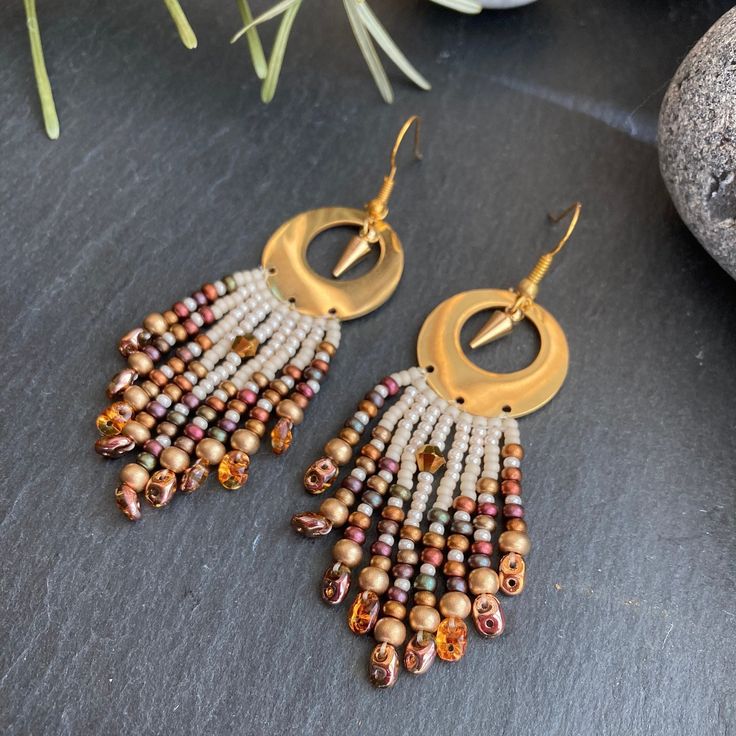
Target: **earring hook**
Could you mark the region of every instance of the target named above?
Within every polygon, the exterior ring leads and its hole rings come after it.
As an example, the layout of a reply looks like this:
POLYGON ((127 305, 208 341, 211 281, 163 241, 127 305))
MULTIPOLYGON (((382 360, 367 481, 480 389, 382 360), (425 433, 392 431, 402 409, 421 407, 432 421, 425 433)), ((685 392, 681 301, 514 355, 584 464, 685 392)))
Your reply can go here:
POLYGON ((503 311, 494 311, 488 321, 470 342, 470 347, 474 349, 509 334, 517 323, 524 319, 525 313, 534 302, 537 296, 540 283, 550 268, 554 258, 567 243, 576 227, 582 207, 581 202, 577 201, 556 215, 548 214, 548 220, 555 225, 568 215, 572 214, 567 230, 554 248, 541 256, 528 276, 520 281, 516 290, 517 298, 512 306, 503 311))
POLYGON ((382 185, 377 195, 365 205, 366 216, 359 234, 351 239, 332 272, 333 276, 337 279, 370 253, 372 245, 378 242, 378 235, 375 229, 376 223, 384 220, 388 214, 388 202, 394 188, 397 169, 396 159, 400 147, 405 137, 412 125, 416 124, 414 139, 414 155, 419 160, 423 159, 420 149, 420 139, 421 117, 417 115, 413 115, 405 121, 398 133, 391 151, 389 160, 390 168, 388 175, 384 177, 382 185))

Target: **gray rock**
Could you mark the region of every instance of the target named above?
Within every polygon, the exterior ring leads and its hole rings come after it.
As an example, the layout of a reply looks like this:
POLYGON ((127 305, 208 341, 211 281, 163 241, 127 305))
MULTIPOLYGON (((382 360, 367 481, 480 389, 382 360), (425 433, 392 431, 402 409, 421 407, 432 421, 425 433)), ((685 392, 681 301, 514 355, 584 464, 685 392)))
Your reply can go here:
POLYGON ((692 49, 675 74, 666 94, 661 108, 658 133, 660 166, 662 175, 679 214, 695 236, 722 267, 736 278, 736 7, 721 17, 692 49))

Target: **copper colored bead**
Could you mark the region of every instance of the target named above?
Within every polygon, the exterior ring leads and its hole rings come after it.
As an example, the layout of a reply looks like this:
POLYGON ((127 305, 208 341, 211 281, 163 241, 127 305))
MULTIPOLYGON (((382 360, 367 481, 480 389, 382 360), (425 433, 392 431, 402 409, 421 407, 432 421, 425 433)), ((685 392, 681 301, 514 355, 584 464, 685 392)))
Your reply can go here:
POLYGON ((269 383, 269 378, 259 371, 254 373, 251 380, 258 385, 260 389, 265 389, 269 383))
POLYGON ((455 549, 464 552, 468 550, 470 546, 470 543, 467 537, 461 534, 451 534, 447 540, 448 547, 451 549, 455 549))
POLYGON ((381 514, 382 518, 387 519, 394 521, 398 523, 403 522, 405 515, 404 511, 398 507, 392 506, 385 506, 383 509, 381 514))
POLYGON ((371 418, 375 418, 378 412, 378 409, 374 403, 366 400, 362 400, 358 405, 358 410, 365 412, 371 418))
POLYGON ((373 445, 369 444, 364 444, 360 451, 360 454, 371 459, 376 462, 380 459, 381 455, 381 451, 373 445))
POLYGON ((420 606, 436 607, 437 600, 435 595, 429 591, 417 591, 414 595, 414 601, 415 605, 420 606))
POLYGON ((225 408, 225 402, 218 398, 214 396, 209 396, 206 400, 205 404, 215 411, 219 413, 224 412, 225 408))
POLYGON ((174 384, 169 384, 164 388, 164 393, 171 398, 174 403, 178 402, 181 398, 183 393, 179 387, 174 384))
POLYGON ((284 397, 288 394, 289 390, 288 386, 280 379, 276 379, 270 383, 270 389, 278 393, 280 397, 284 397))
POLYGON ((505 529, 509 531, 526 532, 528 527, 525 520, 521 518, 510 518, 506 520, 505 529))
POLYGON ((501 472, 501 478, 504 480, 509 480, 522 481, 522 472, 520 468, 510 467, 504 467, 501 472))
POLYGON ((180 324, 175 324, 170 327, 170 331, 174 336, 177 342, 184 342, 188 336, 186 331, 184 327, 180 324))
POLYGON ((453 506, 456 510, 461 510, 471 514, 474 513, 476 504, 472 499, 466 496, 459 496, 454 499, 453 506))
POLYGON ((419 562, 419 554, 414 550, 406 550, 400 549, 397 553, 396 558, 398 563, 412 565, 417 565, 419 562))
POLYGON ((356 498, 354 493, 348 489, 342 487, 335 490, 334 497, 343 503, 348 507, 351 507, 355 504, 356 498))
POLYGON ((123 514, 131 521, 138 521, 141 517, 141 504, 136 490, 124 483, 115 490, 115 500, 118 507, 123 514))
POLYGON ((501 490, 502 494, 506 495, 511 494, 516 495, 520 495, 522 490, 521 485, 518 481, 512 480, 504 480, 501 484, 501 490))
POLYGON ((423 544, 426 546, 433 547, 439 549, 444 549, 446 545, 446 540, 443 536, 434 532, 426 532, 422 538, 423 544))
POLYGON ((513 457, 522 460, 524 457, 524 451, 521 445, 512 443, 504 445, 501 451, 501 457, 505 458, 508 457, 513 457))
POLYGON ((308 407, 309 403, 307 397, 297 392, 294 392, 290 399, 292 401, 304 411, 308 407))
POLYGON ((173 381, 182 391, 186 393, 191 392, 193 386, 191 382, 186 378, 182 375, 178 375, 174 377, 173 381))
POLYGON ((283 373, 291 377, 296 381, 300 379, 302 374, 300 369, 293 365, 289 364, 283 369, 283 373))
POLYGON ((358 511, 353 511, 348 518, 348 522, 352 525, 356 526, 364 530, 370 529, 371 523, 371 517, 370 517, 363 513, 358 511))
POLYGON ((405 620, 407 612, 406 606, 397 601, 390 600, 385 602, 382 608, 382 611, 384 615, 392 617, 398 620, 405 620))
POLYGON ((390 558, 382 555, 374 555, 371 557, 370 564, 371 566, 376 567, 382 569, 387 572, 391 569, 392 566, 390 558))
POLYGON ((229 380, 224 380, 218 387, 222 389, 229 395, 227 396, 231 399, 237 395, 238 389, 233 382, 229 380))
MULTIPOLYGON (((477 515, 473 520, 473 527, 477 529, 485 529, 492 532, 496 529, 497 524, 494 518, 490 516, 486 515, 477 515)), ((508 523, 507 526, 508 529, 508 523)))
POLYGON ((218 294, 215 286, 211 283, 207 283, 201 286, 201 290, 209 302, 213 302, 217 300, 218 294))
POLYGON ((355 429, 348 427, 343 427, 339 433, 339 438, 347 442, 354 447, 358 443, 360 439, 360 435, 355 429))
POLYGON ((366 472, 367 475, 372 475, 377 471, 377 467, 375 462, 369 458, 363 456, 359 456, 355 462, 356 466, 363 468, 366 472))
POLYGON ((173 310, 166 310, 162 315, 166 321, 168 327, 179 322, 179 318, 173 310))
POLYGON ((250 418, 245 423, 245 428, 253 432, 262 438, 265 434, 266 428, 264 423, 256 419, 250 418))
POLYGON ((200 333, 194 340, 201 346, 204 351, 208 350, 212 348, 213 344, 212 340, 204 333, 200 333))
POLYGON ((168 383, 169 379, 162 371, 158 369, 153 369, 149 374, 149 379, 155 383, 160 387, 164 387, 168 383))
POLYGON ((330 343, 322 340, 318 347, 318 351, 327 353, 330 357, 334 357, 336 352, 336 348, 330 343))
POLYGON ((421 553, 421 558, 423 562, 426 562, 438 568, 442 564, 444 557, 442 551, 432 547, 425 547, 421 553))
POLYGON ((422 538, 422 532, 419 527, 409 526, 403 526, 400 531, 400 538, 410 539, 415 542, 419 542, 422 538))
POLYGON ((167 363, 174 372, 178 374, 183 373, 186 369, 186 364, 179 358, 174 356, 169 359, 167 363))
POLYGON ((268 401, 275 406, 280 404, 282 396, 272 389, 268 388, 262 393, 262 397, 268 401))
POLYGON ((477 493, 485 493, 496 494, 498 490, 498 483, 495 479, 489 478, 481 478, 477 481, 476 488, 477 493))
POLYGON ((450 560, 445 563, 443 570, 444 574, 449 577, 465 577, 466 571, 466 567, 462 562, 454 561, 450 560))
POLYGON ((259 406, 255 406, 250 409, 249 415, 250 419, 256 420, 264 424, 269 421, 270 417, 270 413, 265 409, 259 406))
POLYGON ((324 448, 324 451, 327 456, 332 458, 338 465, 344 465, 349 462, 352 456, 352 447, 344 440, 337 438, 335 438, 328 441, 324 448))
POLYGON ((175 437, 178 433, 178 427, 172 423, 167 421, 164 421, 159 424, 156 431, 160 434, 163 434, 170 437, 175 437))
POLYGON ((186 436, 181 436, 176 439, 174 446, 182 450, 188 455, 193 455, 195 450, 196 444, 192 439, 186 436))
POLYGON ((156 426, 157 420, 152 416, 146 412, 139 412, 135 417, 137 421, 148 429, 151 430, 156 426))
POLYGON ((389 487, 389 483, 383 478, 378 475, 373 475, 366 481, 366 486, 384 496, 389 487))
POLYGON ((248 407, 245 403, 237 399, 232 399, 227 403, 227 408, 232 410, 242 415, 247 411, 248 407))

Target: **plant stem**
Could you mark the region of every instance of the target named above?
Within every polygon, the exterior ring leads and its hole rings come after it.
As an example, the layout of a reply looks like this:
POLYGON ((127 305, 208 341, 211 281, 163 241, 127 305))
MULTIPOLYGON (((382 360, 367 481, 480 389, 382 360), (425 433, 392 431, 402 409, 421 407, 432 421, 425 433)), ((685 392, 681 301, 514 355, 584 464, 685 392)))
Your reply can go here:
POLYGON ((197 38, 178 0, 163 0, 175 24, 181 39, 186 48, 191 50, 197 47, 197 38))
MULTIPOLYGON (((253 65, 256 74, 259 79, 264 79, 267 73, 267 64, 258 32, 256 28, 251 28, 246 34, 253 65)), ((244 26, 250 25, 253 21, 253 16, 249 6, 247 0, 236 0, 244 26)))
POLYGON ((36 9, 36 0, 24 0, 32 59, 46 132, 50 139, 55 140, 59 138, 59 122, 44 58, 36 9))

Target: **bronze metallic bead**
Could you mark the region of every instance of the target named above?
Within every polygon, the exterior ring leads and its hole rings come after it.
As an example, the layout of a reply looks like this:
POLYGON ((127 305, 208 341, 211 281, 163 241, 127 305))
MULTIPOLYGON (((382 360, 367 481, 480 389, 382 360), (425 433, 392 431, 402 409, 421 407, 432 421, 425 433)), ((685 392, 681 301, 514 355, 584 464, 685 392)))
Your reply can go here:
POLYGON ((417 605, 432 607, 436 607, 437 601, 435 594, 430 591, 420 591, 415 591, 413 600, 416 606, 417 605))
POLYGON ((377 475, 373 475, 366 481, 366 486, 384 496, 389 487, 389 483, 383 478, 377 475))
POLYGON ((422 539, 422 532, 419 527, 411 526, 403 526, 400 531, 400 538, 409 539, 416 543, 422 539))
POLYGON ((171 470, 175 473, 181 473, 189 467, 190 463, 190 457, 184 450, 175 446, 171 446, 164 449, 161 453, 159 460, 162 466, 171 470))
POLYGON ((138 413, 135 418, 137 421, 148 429, 151 430, 156 426, 157 420, 151 415, 144 411, 138 413))
POLYGON ((232 435, 230 442, 232 448, 242 451, 249 455, 255 454, 259 448, 260 444, 260 438, 253 432, 247 429, 240 429, 235 431, 232 435))
POLYGON ((461 510, 466 512, 472 515, 475 511, 476 504, 474 500, 466 496, 461 496, 456 497, 453 502, 453 508, 457 510, 461 510))
POLYGON ((350 539, 344 538, 337 541, 333 548, 333 557, 336 561, 341 563, 352 569, 358 566, 361 561, 363 552, 360 545, 350 539))
POLYGON ((362 446, 360 454, 371 459, 376 462, 380 459, 381 455, 381 451, 377 448, 369 443, 362 446))
POLYGON ((187 436, 182 435, 178 437, 175 441, 174 446, 182 450, 189 456, 194 456, 195 449, 196 443, 192 439, 187 436))
POLYGON ((388 444, 392 436, 390 431, 384 427, 380 426, 375 426, 372 431, 372 437, 384 442, 384 444, 388 444))
POLYGON ((358 405, 358 410, 366 413, 371 419, 377 417, 378 409, 374 403, 366 400, 362 400, 358 405))
POLYGON ((213 343, 211 339, 204 333, 200 333, 196 336, 195 340, 202 348, 205 351, 210 349, 213 347, 213 343))
POLYGON ((182 390, 174 384, 169 384, 164 388, 164 393, 171 398, 174 403, 178 402, 181 398, 183 394, 182 390))
POLYGON ((370 529, 371 523, 371 518, 362 512, 358 511, 353 511, 350 515, 348 519, 348 523, 354 526, 356 526, 364 530, 370 529))
POLYGON ((179 322, 179 318, 173 310, 166 310, 162 315, 164 318, 168 327, 179 322))
POLYGON ((447 544, 450 549, 455 549, 460 551, 465 552, 470 548, 470 543, 467 537, 461 534, 450 534, 447 540, 447 544))
POLYGON ((141 351, 137 351, 129 354, 127 361, 130 368, 137 372, 139 376, 146 376, 154 369, 154 364, 149 355, 141 351))
POLYGON ((141 423, 135 420, 128 421, 123 428, 121 434, 131 438, 138 446, 143 445, 150 437, 150 432, 148 428, 141 423))
POLYGON ((271 416, 270 412, 264 408, 256 405, 251 408, 249 412, 249 418, 259 421, 265 424, 270 420, 271 416))
POLYGON ((427 532, 423 535, 422 540, 424 545, 429 547, 433 547, 441 550, 445 548, 446 544, 445 537, 441 535, 434 532, 427 532))
POLYGON ((474 528, 479 529, 485 529, 492 532, 496 529, 497 524, 494 518, 490 516, 486 515, 477 515, 473 520, 473 524, 474 528))
POLYGON ((354 447, 358 443, 360 439, 360 435, 355 429, 348 427, 343 427, 339 433, 339 437, 354 447))
POLYGON ((521 518, 510 518, 506 520, 505 526, 506 530, 510 531, 527 532, 527 524, 525 520, 521 518))
POLYGON ((326 498, 321 504, 319 509, 320 513, 332 522, 334 526, 343 526, 348 519, 349 513, 347 506, 336 498, 326 498))
POLYGON ((403 621, 406 617, 407 611, 406 606, 399 602, 392 600, 388 600, 383 604, 382 611, 384 615, 403 621))
POLYGON ((281 379, 276 379, 270 383, 270 388, 277 392, 282 398, 286 396, 289 392, 289 388, 281 379))
POLYGON ((387 572, 391 570, 392 564, 391 558, 386 556, 378 555, 373 555, 370 561, 370 565, 384 570, 387 572))
POLYGON ((164 421, 159 424, 156 431, 160 434, 163 434, 170 437, 175 437, 178 433, 178 427, 174 424, 168 421, 164 421))
POLYGON ((304 412, 299 406, 289 399, 285 399, 280 402, 276 408, 276 415, 290 419, 295 426, 301 424, 304 418, 304 412))
POLYGON ((136 463, 129 463, 122 468, 120 474, 120 481, 131 487, 137 492, 143 492, 149 479, 149 474, 146 469, 136 463))
POLYGON ((465 593, 457 592, 449 592, 444 594, 440 600, 439 610, 443 617, 455 617, 463 619, 470 615, 472 606, 469 598, 465 593))
POLYGON ((142 411, 151 399, 146 392, 139 386, 134 385, 127 388, 124 393, 123 396, 124 401, 136 411, 142 411))
POLYGON ((176 356, 172 356, 167 362, 168 366, 177 374, 183 373, 186 369, 186 365, 183 360, 176 356))
POLYGON ((254 373, 251 379, 254 383, 256 383, 261 390, 266 388, 269 383, 269 379, 262 373, 259 371, 254 373))
POLYGON ((188 369, 196 375, 200 379, 204 379, 208 372, 206 368, 198 361, 194 360, 196 361, 191 361, 188 365, 188 369))
POLYGON ((503 553, 511 552, 515 552, 523 557, 527 555, 531 548, 531 542, 529 537, 525 532, 513 531, 505 531, 498 537, 498 547, 503 553))
POLYGON ((209 423, 214 423, 217 418, 217 413, 211 408, 203 404, 197 410, 197 416, 201 416, 203 418, 209 423))
POLYGON ((502 494, 507 495, 509 494, 518 495, 522 492, 521 484, 515 480, 503 480, 501 484, 501 490, 502 494))
POLYGON ((148 395, 150 398, 154 398, 159 395, 160 391, 159 387, 151 381, 147 380, 141 383, 140 386, 148 395))
POLYGON ((368 457, 360 456, 355 461, 356 466, 360 467, 364 469, 367 475, 372 475, 376 472, 377 468, 376 463, 368 457))
POLYGON ((504 467, 501 472, 501 478, 504 480, 513 480, 521 482, 522 478, 522 472, 520 468, 510 467, 504 467))
POLYGON ((381 595, 388 589, 390 582, 388 573, 384 570, 376 567, 369 566, 364 568, 359 572, 358 582, 361 589, 371 591, 381 595))
POLYGON ((470 590, 473 594, 478 595, 485 593, 494 594, 498 591, 499 584, 497 572, 490 568, 478 568, 471 571, 468 577, 468 582, 470 590))
POLYGON ((334 497, 344 503, 347 507, 351 507, 355 504, 356 498, 354 493, 348 489, 341 487, 334 492, 334 497))
POLYGON ((329 373, 329 363, 315 358, 311 363, 311 366, 325 374, 329 373))
POLYGON ((223 389, 227 393, 229 398, 232 398, 236 396, 238 392, 238 389, 233 382, 229 380, 225 380, 217 387, 223 389))
POLYGON ((149 332, 155 335, 162 335, 166 331, 168 326, 164 316, 158 313, 151 313, 143 320, 143 327, 149 332))
POLYGON ((210 395, 206 400, 206 405, 213 409, 219 414, 225 410, 225 402, 213 395, 210 395))
POLYGON ((154 369, 148 374, 149 380, 153 381, 157 385, 162 388, 167 385, 169 379, 162 371, 158 369, 154 369))
POLYGON ((419 554, 414 550, 406 550, 400 549, 397 553, 396 558, 399 563, 403 563, 407 564, 414 565, 418 564, 419 560, 419 554))
POLYGON ((352 447, 344 440, 337 438, 335 438, 328 441, 324 448, 325 454, 332 459, 339 465, 344 465, 348 463, 352 457, 352 447))
POLYGON ((290 398, 291 402, 292 401, 303 410, 307 408, 309 404, 309 399, 301 393, 297 392, 293 392, 290 398))
POLYGON ((382 510, 381 514, 382 518, 386 519, 400 523, 404 521, 405 516, 405 512, 401 509, 397 507, 386 505, 382 510))
POLYGON ((512 443, 504 445, 501 451, 501 457, 505 458, 509 457, 513 457, 522 460, 524 457, 524 451, 521 445, 512 443))
POLYGON ((485 493, 496 494, 498 490, 498 483, 495 479, 489 478, 480 478, 476 484, 476 489, 477 493, 485 493))
POLYGON ((254 419, 248 419, 245 423, 245 428, 253 432, 262 438, 265 434, 266 428, 264 423, 258 420, 254 419))
POLYGON ((332 344, 326 341, 322 341, 318 347, 318 351, 327 353, 330 357, 334 357, 336 349, 332 344))
POLYGON ((198 457, 211 465, 216 465, 220 463, 225 453, 225 448, 222 443, 210 437, 203 439, 197 444, 195 452, 198 457))
POLYGON ((449 577, 465 577, 466 573, 466 568, 464 563, 458 561, 448 560, 443 567, 444 574, 449 577))
POLYGON ((440 616, 437 610, 433 606, 419 605, 415 605, 412 609, 409 616, 409 623, 411 628, 415 631, 427 631, 433 633, 436 631, 440 623, 440 616))
POLYGON ((374 630, 374 637, 377 642, 385 642, 390 644, 397 648, 403 645, 406 637, 406 628, 402 621, 391 617, 382 617, 377 623, 374 630))
POLYGON ((262 397, 268 401, 274 406, 276 406, 280 404, 282 398, 280 394, 271 388, 267 388, 262 394, 262 397))
POLYGON ((227 404, 227 408, 236 412, 242 415, 247 411, 248 407, 245 403, 237 399, 231 399, 227 404))
POLYGON ((185 393, 191 392, 193 385, 184 375, 178 375, 173 378, 173 383, 177 386, 185 393))
POLYGON ((289 364, 284 368, 282 372, 287 375, 294 379, 296 381, 300 381, 302 373, 300 369, 293 365, 289 364))
POLYGON ((170 331, 174 336, 177 342, 181 343, 187 340, 188 334, 182 324, 175 324, 170 327, 170 331))

